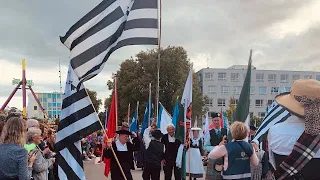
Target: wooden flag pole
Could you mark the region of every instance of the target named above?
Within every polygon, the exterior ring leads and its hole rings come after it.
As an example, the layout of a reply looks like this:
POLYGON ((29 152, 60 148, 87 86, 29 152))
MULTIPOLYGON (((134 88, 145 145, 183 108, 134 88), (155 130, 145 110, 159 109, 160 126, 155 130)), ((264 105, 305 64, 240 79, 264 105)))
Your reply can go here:
POLYGON ((160 59, 161 41, 161 31, 162 13, 162 4, 161 0, 159 0, 158 3, 158 52, 157 69, 157 77, 156 94, 155 112, 155 116, 157 120, 158 117, 159 109, 159 95, 160 73, 160 59))
POLYGON ((138 116, 139 112, 138 114, 139 108, 139 101, 137 101, 136 114, 136 119, 137 117, 136 122, 138 126, 138 116))
POLYGON ((130 123, 130 102, 128 106, 128 110, 127 119, 129 125, 130 123))
POLYGON ((150 120, 151 116, 150 118, 151 114, 151 83, 149 83, 149 98, 148 102, 149 100, 148 107, 148 128, 150 125, 150 120))

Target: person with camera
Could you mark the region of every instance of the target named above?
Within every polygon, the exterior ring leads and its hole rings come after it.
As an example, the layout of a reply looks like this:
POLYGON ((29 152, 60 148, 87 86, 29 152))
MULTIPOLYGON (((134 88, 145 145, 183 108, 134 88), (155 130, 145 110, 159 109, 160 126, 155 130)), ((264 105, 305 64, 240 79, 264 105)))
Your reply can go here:
POLYGON ((31 152, 35 153, 36 157, 33 166, 32 177, 33 175, 34 180, 48 180, 49 167, 50 169, 55 161, 55 158, 46 159, 43 154, 47 154, 51 152, 49 148, 47 147, 43 152, 39 147, 39 145, 42 141, 41 130, 37 128, 31 127, 33 128, 29 128, 27 132, 27 142, 30 146, 30 144, 34 144, 35 146, 36 147, 32 149, 31 152))
POLYGON ((35 154, 30 154, 28 155, 27 151, 23 146, 25 142, 25 135, 26 129, 25 124, 21 118, 17 117, 9 118, 4 127, 1 135, 0 142, 0 179, 24 180, 30 180, 33 168, 32 168, 35 161, 35 154))

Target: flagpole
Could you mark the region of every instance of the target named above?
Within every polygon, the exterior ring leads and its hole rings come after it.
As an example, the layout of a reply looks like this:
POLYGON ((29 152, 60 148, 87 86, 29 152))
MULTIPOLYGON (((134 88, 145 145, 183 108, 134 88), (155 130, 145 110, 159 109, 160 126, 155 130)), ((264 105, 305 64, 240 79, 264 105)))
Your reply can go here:
MULTIPOLYGON (((124 178, 124 180, 128 180, 127 179, 125 175, 121 165, 115 152, 112 146, 110 148, 116 161, 121 172, 124 178)), ((109 139, 109 138, 107 134, 106 130, 103 125, 100 119, 101 118, 97 118, 100 124, 100 125, 104 132, 106 139, 110 140, 109 139)), ((97 114, 97 112, 90 98, 88 98, 91 103, 96 114, 97 114)), ((85 88, 84 88, 87 95, 88 95, 87 89, 85 88)), ((115 90, 115 95, 116 93, 116 88, 115 90)), ((117 118, 117 115, 116 116, 117 118)))
MULTIPOLYGON (((136 118, 137 128, 139 124, 138 121, 138 116, 139 112, 138 114, 139 108, 139 101, 137 101, 136 114, 136 118)), ((138 127, 138 129, 139 129, 139 128, 138 127)))
POLYGON ((129 125, 130 123, 130 102, 128 106, 128 110, 127 119, 129 125))
POLYGON ((118 107, 116 106, 118 106, 117 91, 117 75, 115 75, 114 80, 115 98, 116 103, 114 104, 116 104, 115 108, 116 114, 115 112, 116 122, 116 130, 118 130, 118 107))
POLYGON ((150 122, 151 110, 151 83, 149 83, 149 100, 148 107, 149 105, 148 110, 148 128, 150 126, 150 122))
POLYGON ((161 28, 162 8, 162 4, 161 0, 159 0, 158 7, 159 7, 158 10, 158 52, 157 69, 157 75, 156 98, 156 103, 155 108, 156 112, 155 115, 156 119, 158 118, 159 108, 159 84, 160 84, 159 80, 160 76, 160 58, 161 42, 161 28))

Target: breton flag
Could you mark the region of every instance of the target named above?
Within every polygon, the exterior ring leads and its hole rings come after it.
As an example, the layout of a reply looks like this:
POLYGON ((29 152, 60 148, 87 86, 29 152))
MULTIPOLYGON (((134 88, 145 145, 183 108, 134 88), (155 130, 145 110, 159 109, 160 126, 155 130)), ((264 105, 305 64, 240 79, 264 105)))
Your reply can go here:
POLYGON ((58 167, 58 171, 60 180, 72 179, 73 180, 81 180, 85 179, 85 175, 83 169, 82 155, 81 148, 81 139, 98 130, 102 128, 101 127, 98 116, 84 87, 81 82, 78 91, 75 85, 80 83, 76 75, 71 66, 69 66, 68 74, 65 89, 64 97, 62 105, 61 118, 60 122, 59 122, 56 140, 57 159, 58 167))
POLYGON ((157 0, 104 0, 70 28, 64 37, 60 37, 61 42, 71 51, 71 65, 81 82, 88 80, 100 73, 109 57, 114 51, 124 46, 131 45, 158 45, 158 4, 157 0))
POLYGON ((131 45, 158 45, 158 4, 157 0, 104 0, 76 23, 67 31, 66 35, 60 38, 61 42, 71 51, 71 57, 64 100, 62 106, 61 118, 58 129, 56 144, 58 152, 57 160, 60 180, 73 179, 71 180, 85 179, 81 155, 81 145, 79 140, 97 130, 101 128, 99 123, 99 119, 94 109, 82 83, 92 78, 101 72, 107 60, 114 51, 124 46, 131 45))

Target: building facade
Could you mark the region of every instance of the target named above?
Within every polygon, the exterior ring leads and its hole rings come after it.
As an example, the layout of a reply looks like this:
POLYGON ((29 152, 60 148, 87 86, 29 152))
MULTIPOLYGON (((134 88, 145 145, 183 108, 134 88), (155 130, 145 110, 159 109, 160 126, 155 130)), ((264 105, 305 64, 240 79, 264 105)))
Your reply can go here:
MULTIPOLYGON (((55 92, 53 93, 35 93, 39 100, 41 104, 45 110, 47 114, 49 119, 61 118, 60 117, 60 115, 62 103, 62 98, 60 93, 55 92)), ((27 108, 28 118, 36 117, 37 118, 44 118, 44 115, 41 110, 31 93, 28 96, 28 103, 27 108)))
MULTIPOLYGON (((231 97, 235 98, 237 104, 246 74, 246 70, 247 66, 235 65, 226 69, 204 68, 197 72, 199 79, 199 86, 203 96, 207 96, 208 100, 205 102, 210 112, 220 112, 221 109, 228 109, 229 105, 229 101, 231 97)), ((320 82, 320 72, 293 71, 271 70, 259 70, 252 66, 250 97, 250 113, 258 117, 264 117, 266 108, 266 105, 271 104, 275 97, 280 91, 284 90, 288 92, 290 91, 291 86, 296 79, 316 79, 320 82)))

